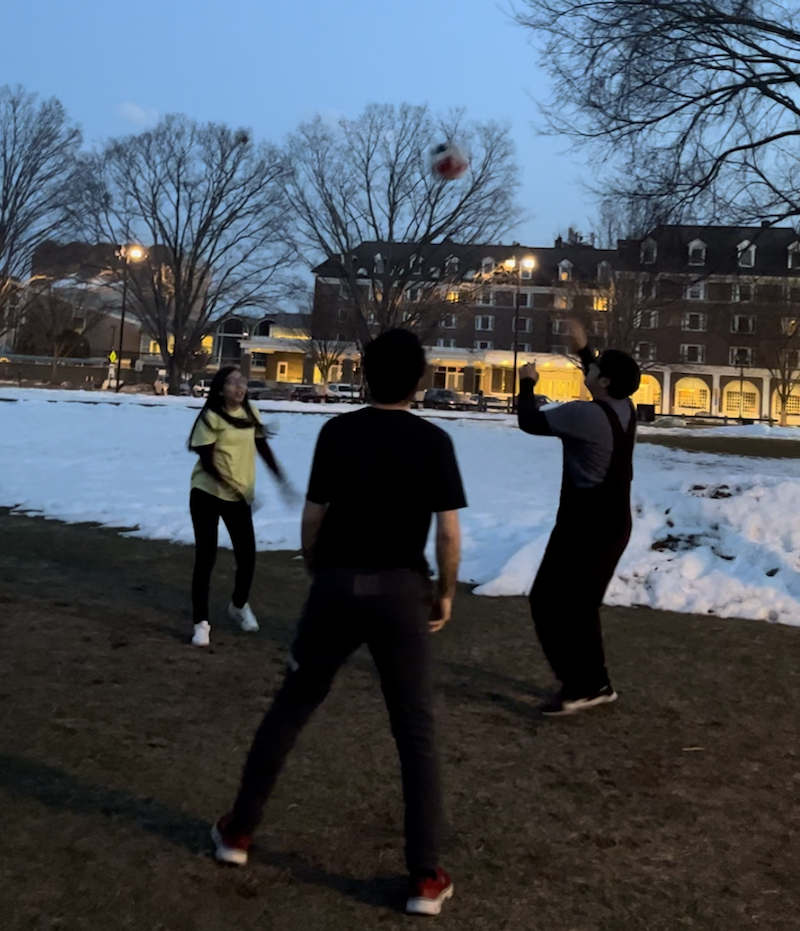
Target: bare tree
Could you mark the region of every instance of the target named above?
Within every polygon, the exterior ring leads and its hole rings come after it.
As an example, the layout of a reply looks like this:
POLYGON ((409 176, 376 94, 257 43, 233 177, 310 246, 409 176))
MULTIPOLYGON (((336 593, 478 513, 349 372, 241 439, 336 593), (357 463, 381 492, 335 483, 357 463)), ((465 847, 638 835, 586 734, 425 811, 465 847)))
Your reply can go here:
POLYGON ((292 170, 285 187, 294 208, 296 238, 311 266, 324 256, 340 283, 339 301, 351 311, 362 343, 371 335, 402 324, 423 331, 432 329, 445 311, 457 311, 456 301, 447 299, 448 293, 473 286, 465 277, 464 247, 459 250, 460 261, 454 261, 448 243, 471 244, 497 241, 519 218, 514 202, 518 181, 509 129, 497 125, 468 122, 461 110, 444 117, 434 116, 426 106, 369 105, 355 120, 343 120, 334 128, 319 118, 301 125, 288 141, 287 151, 292 170), (439 181, 430 170, 428 159, 430 145, 451 138, 469 153, 470 168, 460 181, 439 181))
POLYGON ((87 357, 89 350, 88 337, 108 316, 110 307, 103 297, 78 283, 55 282, 45 276, 36 276, 20 293, 19 307, 22 318, 19 329, 18 348, 20 352, 52 357, 51 380, 57 381, 58 366, 64 358, 87 357))
POLYGON ((329 383, 331 370, 341 362, 354 348, 354 342, 343 334, 335 330, 322 329, 318 326, 313 329, 310 314, 300 328, 300 335, 292 342, 295 348, 302 349, 311 360, 318 371, 325 385, 329 383))
POLYGON ((77 153, 82 140, 80 131, 70 123, 60 102, 53 98, 39 102, 35 95, 18 86, 0 86, 0 343, 20 326, 24 302, 18 299, 19 288, 29 276, 34 249, 42 240, 59 236, 70 220, 77 153))
POLYGON ((550 131, 569 135, 607 169, 606 191, 669 204, 674 216, 661 218, 664 222, 700 216, 725 222, 779 221, 800 215, 797 176, 797 145, 800 134, 800 13, 794 5, 762 0, 566 0, 517 0, 516 19, 540 39, 541 62, 553 78, 553 100, 542 108, 550 131))
POLYGON ((283 186, 287 171, 283 157, 274 146, 254 142, 248 130, 233 130, 222 124, 201 124, 178 114, 166 117, 151 130, 109 142, 103 151, 86 159, 83 166, 87 205, 94 237, 115 243, 143 242, 148 251, 144 261, 129 267, 129 292, 137 313, 157 341, 170 376, 170 392, 178 392, 181 373, 193 370, 211 323, 219 317, 270 301, 280 286, 280 273, 294 257, 287 239, 288 206, 283 186))
POLYGON ((753 309, 757 319, 758 335, 751 364, 767 370, 775 384, 779 422, 782 427, 787 423, 790 399, 800 385, 800 289, 793 288, 788 292, 773 284, 755 284, 756 293, 759 297, 758 303, 753 309))

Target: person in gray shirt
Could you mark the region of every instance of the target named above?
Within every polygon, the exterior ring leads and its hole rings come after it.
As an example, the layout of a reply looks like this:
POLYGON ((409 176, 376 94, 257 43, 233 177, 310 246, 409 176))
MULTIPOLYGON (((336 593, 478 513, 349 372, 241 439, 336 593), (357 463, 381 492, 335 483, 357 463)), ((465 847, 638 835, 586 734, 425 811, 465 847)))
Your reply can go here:
POLYGON ((631 531, 630 491, 636 418, 630 396, 639 388, 640 370, 632 356, 611 348, 598 356, 589 348, 584 327, 571 320, 574 348, 580 359, 592 402, 576 401, 543 409, 533 391, 539 376, 533 364, 521 366, 517 413, 520 430, 534 435, 559 437, 563 442, 564 458, 561 496, 556 522, 529 597, 533 620, 543 651, 561 686, 556 699, 541 708, 543 715, 565 715, 615 701, 618 697, 611 684, 606 668, 599 611, 605 592, 629 540, 631 531))

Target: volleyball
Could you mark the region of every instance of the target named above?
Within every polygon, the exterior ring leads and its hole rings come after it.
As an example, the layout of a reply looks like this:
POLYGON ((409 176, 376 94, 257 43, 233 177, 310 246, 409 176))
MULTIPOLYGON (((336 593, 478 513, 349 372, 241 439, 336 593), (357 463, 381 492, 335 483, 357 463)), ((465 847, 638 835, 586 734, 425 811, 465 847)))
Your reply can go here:
POLYGON ((451 181, 460 178, 466 171, 469 166, 468 160, 462 151, 451 141, 437 146, 431 151, 431 168, 436 177, 445 181, 451 181))

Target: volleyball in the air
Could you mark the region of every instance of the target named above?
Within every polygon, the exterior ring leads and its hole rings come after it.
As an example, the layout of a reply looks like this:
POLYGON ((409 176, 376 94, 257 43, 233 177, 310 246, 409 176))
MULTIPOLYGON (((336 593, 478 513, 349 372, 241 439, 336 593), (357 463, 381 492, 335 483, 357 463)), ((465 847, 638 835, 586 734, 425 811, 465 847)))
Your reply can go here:
POLYGON ((437 146, 431 151, 431 168, 436 177, 445 181, 451 181, 460 178, 466 171, 469 166, 468 160, 464 153, 451 141, 437 146))

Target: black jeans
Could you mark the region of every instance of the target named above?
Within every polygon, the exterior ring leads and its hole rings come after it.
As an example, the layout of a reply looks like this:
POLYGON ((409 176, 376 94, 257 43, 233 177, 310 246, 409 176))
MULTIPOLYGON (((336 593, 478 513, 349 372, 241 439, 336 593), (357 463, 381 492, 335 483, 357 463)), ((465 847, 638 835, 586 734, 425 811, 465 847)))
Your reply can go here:
POLYGON ((209 594, 211 574, 216 560, 218 541, 218 524, 221 516, 230 535, 236 561, 236 576, 232 602, 237 607, 242 607, 247 603, 255 569, 255 539, 250 505, 243 500, 235 502, 226 501, 197 488, 192 488, 190 495, 190 510, 195 534, 196 550, 192 584, 193 621, 198 623, 209 618, 209 594))
POLYGON ((585 524, 570 521, 556 524, 529 596, 530 607, 538 638, 555 676, 562 684, 562 696, 572 699, 589 696, 610 683, 606 667, 599 608, 629 539, 630 525, 621 525, 612 532, 607 526, 595 529, 594 551, 589 555, 582 551, 588 531, 585 524))
POLYGON ((286 678, 256 733, 244 770, 230 831, 252 834, 262 818, 263 808, 287 756, 305 724, 325 698, 340 666, 361 644, 366 643, 376 664, 400 760, 405 809, 406 863, 411 874, 438 867, 443 818, 437 754, 434 739, 431 635, 428 630, 431 602, 431 583, 426 577, 409 569, 364 573, 349 569, 321 570, 314 579, 292 648, 286 678))

